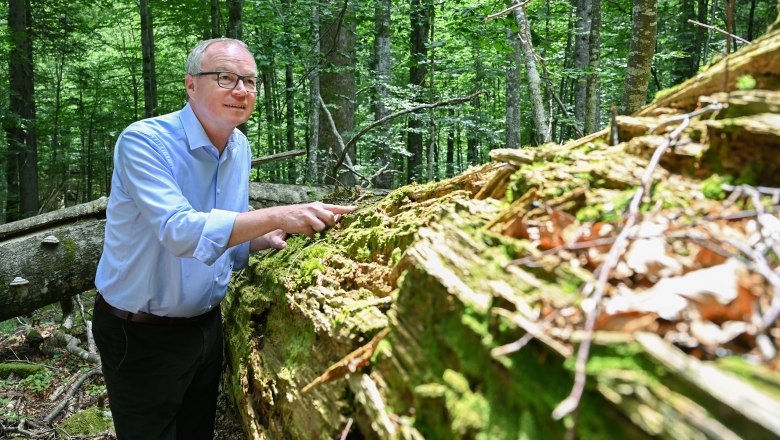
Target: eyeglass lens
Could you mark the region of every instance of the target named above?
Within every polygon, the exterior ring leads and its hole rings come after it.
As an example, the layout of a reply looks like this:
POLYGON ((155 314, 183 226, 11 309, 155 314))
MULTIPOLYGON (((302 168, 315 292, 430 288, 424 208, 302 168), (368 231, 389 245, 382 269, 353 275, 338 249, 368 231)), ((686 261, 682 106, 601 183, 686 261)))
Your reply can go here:
POLYGON ((245 89, 249 92, 253 92, 257 91, 257 78, 250 76, 244 76, 242 77, 234 73, 228 72, 221 72, 217 77, 218 81, 218 85, 223 88, 232 89, 236 87, 239 79, 242 79, 245 89))

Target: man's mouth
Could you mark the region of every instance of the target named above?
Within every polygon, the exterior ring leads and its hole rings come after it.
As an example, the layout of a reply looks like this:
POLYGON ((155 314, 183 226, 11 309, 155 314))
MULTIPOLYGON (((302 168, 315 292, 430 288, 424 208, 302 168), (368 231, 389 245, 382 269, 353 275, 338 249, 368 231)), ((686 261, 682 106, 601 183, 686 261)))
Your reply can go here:
POLYGON ((241 109, 245 109, 245 107, 244 105, 232 104, 225 104, 225 106, 232 108, 241 109))

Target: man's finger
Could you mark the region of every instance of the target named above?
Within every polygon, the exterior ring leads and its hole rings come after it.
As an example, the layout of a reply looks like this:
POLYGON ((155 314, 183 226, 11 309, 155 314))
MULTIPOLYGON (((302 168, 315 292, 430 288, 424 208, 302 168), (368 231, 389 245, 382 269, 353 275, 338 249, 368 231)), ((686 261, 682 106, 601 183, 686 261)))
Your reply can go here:
POLYGON ((335 214, 342 214, 349 213, 353 211, 358 207, 354 206, 348 206, 340 205, 326 204, 322 204, 322 207, 335 214))

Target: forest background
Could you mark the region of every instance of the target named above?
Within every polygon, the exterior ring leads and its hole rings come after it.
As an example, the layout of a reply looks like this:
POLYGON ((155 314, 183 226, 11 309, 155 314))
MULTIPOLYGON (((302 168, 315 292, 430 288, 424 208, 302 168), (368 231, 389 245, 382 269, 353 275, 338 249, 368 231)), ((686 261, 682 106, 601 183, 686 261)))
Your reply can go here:
POLYGON ((487 162, 490 149, 563 141, 599 130, 609 121, 612 105, 621 113, 632 113, 660 92, 694 75, 701 67, 761 35, 778 15, 776 0, 535 0, 504 14, 497 14, 515 2, 462 0, 361 1, 139 0, 9 0, 0 6, 0 80, 0 224, 91 200, 109 193, 114 143, 120 132, 134 120, 178 110, 185 104, 184 64, 188 51, 201 39, 225 36, 243 39, 255 55, 262 85, 253 117, 241 129, 248 135, 255 158, 301 148, 307 154, 255 168, 252 180, 283 183, 360 185, 388 188, 452 176, 471 165, 487 162), (730 42, 723 34, 689 20, 731 31, 730 42))

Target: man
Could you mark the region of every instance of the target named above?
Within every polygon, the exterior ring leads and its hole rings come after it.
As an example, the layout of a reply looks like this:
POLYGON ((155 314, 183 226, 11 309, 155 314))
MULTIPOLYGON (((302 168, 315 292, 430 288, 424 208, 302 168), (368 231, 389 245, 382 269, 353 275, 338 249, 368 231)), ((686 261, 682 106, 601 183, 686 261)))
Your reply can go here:
POLYGON ((212 439, 222 358, 222 333, 219 303, 224 298, 231 272, 247 265, 249 252, 271 247, 284 248, 286 234, 301 233, 311 235, 333 225, 341 215, 355 208, 315 203, 269 208, 248 212, 248 188, 251 154, 247 139, 236 127, 249 119, 254 107, 258 85, 256 64, 246 45, 236 39, 217 39, 200 42, 188 56, 185 83, 189 103, 178 112, 133 123, 120 135, 115 150, 112 189, 108 205, 104 249, 97 271, 96 286, 99 292, 95 308, 93 331, 99 352, 118 439, 212 439))

